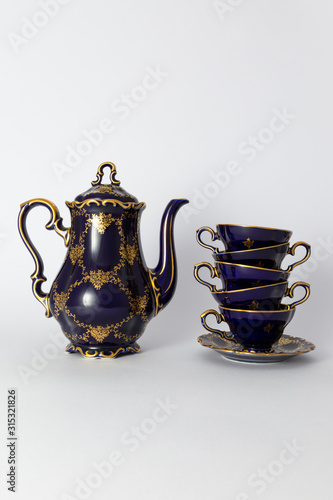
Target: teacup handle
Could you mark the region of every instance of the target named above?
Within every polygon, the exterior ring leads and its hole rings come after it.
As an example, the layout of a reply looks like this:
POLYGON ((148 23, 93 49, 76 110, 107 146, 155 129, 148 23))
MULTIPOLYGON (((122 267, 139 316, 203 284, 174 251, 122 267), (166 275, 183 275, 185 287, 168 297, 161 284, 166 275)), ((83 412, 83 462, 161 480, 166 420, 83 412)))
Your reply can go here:
POLYGON ((208 331, 212 333, 216 333, 223 338, 231 341, 236 342, 236 341, 232 333, 218 330, 209 327, 206 322, 206 318, 211 314, 215 316, 217 323, 219 324, 222 322, 226 322, 223 314, 216 311, 212 309, 210 309, 201 314, 200 319, 201 317, 201 322, 204 328, 208 331))
POLYGON ((303 298, 291 304, 288 304, 289 307, 292 308, 306 301, 308 298, 310 294, 310 286, 308 283, 302 282, 296 282, 288 289, 287 290, 285 296, 287 296, 293 298, 294 294, 294 290, 299 286, 303 287, 305 291, 305 294, 303 298))
POLYGON ((210 233, 212 242, 213 241, 217 241, 215 240, 219 239, 217 234, 214 230, 207 226, 206 226, 199 228, 196 232, 196 238, 198 243, 203 247, 211 250, 215 253, 219 252, 219 249, 210 245, 204 243, 201 239, 201 235, 204 231, 208 231, 210 233))
POLYGON ((288 254, 289 254, 293 256, 295 255, 296 248, 299 246, 303 246, 306 250, 306 254, 303 259, 300 260, 290 265, 286 270, 286 272, 291 272, 294 268, 308 260, 311 254, 311 246, 304 242, 300 241, 296 243, 290 248, 289 247, 288 254))
POLYGON ((211 292, 223 291, 221 290, 217 290, 215 285, 213 285, 201 279, 198 274, 199 269, 203 268, 204 267, 208 268, 210 270, 211 278, 219 277, 218 276, 217 269, 207 262, 201 262, 203 263, 196 264, 194 267, 194 276, 197 281, 202 284, 208 287, 211 292))

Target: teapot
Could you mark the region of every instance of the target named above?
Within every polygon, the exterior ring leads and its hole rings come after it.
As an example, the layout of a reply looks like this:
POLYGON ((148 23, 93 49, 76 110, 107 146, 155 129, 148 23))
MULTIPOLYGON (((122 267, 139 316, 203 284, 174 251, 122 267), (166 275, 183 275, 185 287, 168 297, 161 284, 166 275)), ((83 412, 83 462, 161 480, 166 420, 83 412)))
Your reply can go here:
POLYGON ((189 200, 183 199, 174 199, 169 202, 162 217, 160 232, 160 252, 157 266, 152 269, 147 268, 142 252, 140 238, 140 217, 146 205, 121 187, 116 177, 117 172, 114 163, 105 162, 98 167, 96 180, 91 183, 92 187, 77 196, 73 202, 66 202, 71 214, 71 226, 66 228, 55 204, 48 200, 40 198, 32 199, 22 203, 18 219, 19 232, 35 263, 35 270, 31 276, 33 294, 46 310, 46 317, 53 317, 58 321, 63 332, 70 342, 66 348, 69 353, 78 352, 86 357, 113 358, 124 353, 136 353, 141 351, 137 341, 144 332, 148 322, 166 306, 174 294, 177 277, 177 272, 173 233, 174 219, 178 211, 189 200), (48 294, 41 289, 45 281, 43 260, 29 237, 26 222, 29 212, 36 206, 46 207, 50 213, 50 219, 45 228, 54 231, 62 237, 68 250, 63 264, 48 294), (105 167, 110 168, 110 184, 101 184, 105 167))

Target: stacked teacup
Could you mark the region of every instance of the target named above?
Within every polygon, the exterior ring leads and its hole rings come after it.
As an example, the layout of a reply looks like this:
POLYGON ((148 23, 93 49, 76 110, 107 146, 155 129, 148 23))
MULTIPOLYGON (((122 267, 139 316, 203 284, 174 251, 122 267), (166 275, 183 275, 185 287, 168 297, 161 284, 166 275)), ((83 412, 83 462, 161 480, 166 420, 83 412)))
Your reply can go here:
POLYGON ((217 333, 225 338, 238 343, 246 350, 257 352, 270 350, 275 342, 279 340, 283 334, 285 328, 293 318, 296 310, 296 306, 308 299, 310 292, 310 285, 303 282, 297 282, 289 287, 288 281, 292 270, 310 257, 311 247, 307 243, 299 242, 290 247, 289 241, 293 231, 278 229, 240 225, 218 224, 215 231, 209 227, 203 227, 197 230, 197 240, 200 245, 213 251, 214 266, 207 262, 196 264, 194 270, 194 276, 198 282, 208 287, 212 295, 218 304, 219 313, 212 309, 204 312, 201 316, 201 321, 205 329, 213 333, 217 333), (285 270, 281 268, 284 257, 288 254, 294 256, 296 248, 303 246, 307 253, 302 259, 288 266, 285 270), (209 327, 206 322, 206 317, 211 314, 215 316, 218 323, 225 322, 229 325, 230 331, 224 332, 209 327), (212 278, 221 278, 222 286, 218 290, 215 285, 203 280, 199 275, 199 270, 204 267, 208 268, 212 278), (284 297, 293 297, 294 291, 298 287, 304 288, 305 293, 303 298, 288 305, 280 303, 284 297), (224 251, 202 241, 201 236, 205 231, 209 231, 212 241, 221 241, 225 247, 224 251))

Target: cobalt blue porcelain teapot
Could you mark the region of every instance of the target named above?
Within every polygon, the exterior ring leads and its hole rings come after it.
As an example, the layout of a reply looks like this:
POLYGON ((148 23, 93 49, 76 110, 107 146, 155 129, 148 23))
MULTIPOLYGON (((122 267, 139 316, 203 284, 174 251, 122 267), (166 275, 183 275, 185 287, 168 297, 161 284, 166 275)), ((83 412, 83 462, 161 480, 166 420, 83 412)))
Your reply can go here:
POLYGON ((71 228, 66 228, 56 206, 50 201, 43 199, 33 199, 22 203, 18 221, 20 234, 35 262, 35 272, 31 275, 33 294, 45 306, 47 318, 53 316, 59 322, 64 334, 71 341, 66 350, 70 352, 78 352, 87 357, 98 357, 111 358, 120 354, 139 352, 140 348, 136 341, 143 333, 149 320, 165 307, 172 297, 175 290, 177 275, 173 236, 174 217, 182 205, 189 202, 185 199, 175 199, 170 201, 163 214, 160 233, 160 256, 156 269, 147 268, 142 253, 140 238, 140 216, 146 205, 120 187, 120 183, 116 178, 116 166, 108 161, 98 167, 96 180, 91 183, 92 187, 78 196, 71 202, 66 202, 71 214, 71 228), (45 227, 49 230, 53 229, 63 238, 68 251, 60 271, 48 293, 42 292, 42 283, 46 281, 43 271, 43 262, 28 234, 26 224, 27 216, 31 209, 40 205, 48 208, 51 218, 45 227), (105 167, 110 167, 110 184, 101 184, 105 167))

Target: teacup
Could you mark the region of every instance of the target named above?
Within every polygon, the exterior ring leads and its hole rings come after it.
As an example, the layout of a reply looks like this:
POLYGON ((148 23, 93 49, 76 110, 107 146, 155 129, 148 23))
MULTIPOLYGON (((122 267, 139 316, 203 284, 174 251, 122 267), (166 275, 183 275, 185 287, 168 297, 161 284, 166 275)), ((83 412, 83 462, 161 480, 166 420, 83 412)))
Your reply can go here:
POLYGON ((296 282, 288 289, 288 283, 287 281, 276 284, 231 291, 215 291, 211 294, 220 306, 236 309, 257 310, 266 311, 279 309, 283 297, 288 297, 293 298, 295 289, 298 287, 304 288, 305 292, 303 298, 288 305, 289 308, 294 308, 298 305, 306 301, 310 294, 310 284, 303 282, 296 282))
POLYGON ((242 225, 220 224, 216 226, 216 232, 208 226, 204 226, 197 230, 196 235, 197 240, 200 245, 211 250, 215 253, 220 251, 215 247, 204 243, 201 239, 201 235, 204 231, 208 231, 210 233, 212 241, 220 240, 224 244, 226 251, 234 251, 272 246, 287 243, 292 235, 292 231, 280 229, 242 225))
POLYGON ((239 290, 247 288, 256 287, 278 283, 289 280, 290 272, 281 270, 267 269, 259 267, 219 262, 215 261, 215 266, 213 266, 207 262, 199 263, 194 266, 194 275, 196 280, 200 283, 208 287, 211 292, 217 291, 216 286, 209 283, 203 280, 199 277, 198 272, 201 268, 205 267, 209 269, 212 278, 219 277, 221 278, 224 284, 224 289, 228 291, 235 290, 239 290))
POLYGON ((296 309, 283 306, 276 310, 272 311, 253 311, 237 309, 231 309, 219 306, 220 313, 212 309, 204 312, 201 316, 201 320, 202 324, 207 331, 218 334, 224 338, 240 343, 245 349, 256 351, 266 351, 271 349, 272 345, 280 339, 286 326, 287 326, 294 316, 296 309), (229 324, 230 332, 225 332, 211 328, 206 324, 206 319, 210 314, 214 315, 219 325, 223 321, 229 324))
POLYGON ((252 266, 274 269, 279 269, 283 260, 287 254, 294 256, 296 248, 300 246, 304 247, 306 251, 306 255, 301 259, 288 266, 286 270, 287 272, 291 272, 294 268, 303 263, 310 257, 311 251, 310 245, 304 242, 299 241, 290 247, 288 243, 261 248, 238 251, 229 251, 214 253, 213 256, 216 261, 241 264, 252 266))

